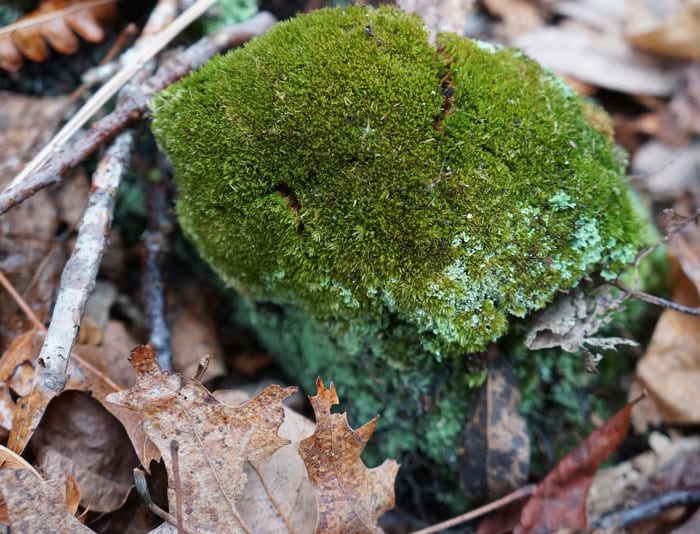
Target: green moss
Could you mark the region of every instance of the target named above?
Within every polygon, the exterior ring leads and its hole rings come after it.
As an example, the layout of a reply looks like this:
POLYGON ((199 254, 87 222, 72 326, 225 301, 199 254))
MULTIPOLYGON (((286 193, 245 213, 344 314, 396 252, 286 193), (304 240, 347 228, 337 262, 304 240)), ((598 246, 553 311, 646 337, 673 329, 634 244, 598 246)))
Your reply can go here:
POLYGON ((377 442, 385 455, 420 449, 437 461, 450 464, 456 456, 469 389, 479 378, 479 359, 471 356, 507 332, 510 322, 546 305, 557 291, 573 287, 589 272, 617 273, 631 261, 646 232, 623 179, 624 160, 614 149, 609 120, 601 110, 577 97, 564 82, 515 50, 496 47, 449 34, 438 34, 436 47, 429 43, 421 19, 390 8, 349 8, 314 12, 283 23, 238 50, 210 61, 200 70, 156 96, 152 102, 154 133, 172 161, 180 191, 178 210, 183 229, 218 273, 244 296, 240 314, 290 373, 309 389, 317 375, 334 380, 353 404, 358 423, 380 412, 384 414, 377 442))

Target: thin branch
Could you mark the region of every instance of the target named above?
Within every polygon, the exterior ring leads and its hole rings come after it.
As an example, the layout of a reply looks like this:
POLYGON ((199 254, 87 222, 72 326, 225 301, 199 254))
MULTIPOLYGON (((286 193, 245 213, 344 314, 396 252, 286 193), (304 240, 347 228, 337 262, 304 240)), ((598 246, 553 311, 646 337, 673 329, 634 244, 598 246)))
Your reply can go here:
POLYGON ((155 75, 140 84, 129 84, 122 92, 123 97, 113 112, 96 122, 84 136, 54 155, 41 169, 16 185, 9 187, 0 194, 0 215, 33 195, 37 192, 60 181, 61 177, 86 159, 102 145, 132 123, 140 119, 146 108, 148 102, 154 93, 161 90, 200 66, 214 55, 263 33, 276 22, 275 18, 267 12, 261 12, 244 23, 225 29, 203 38, 176 57, 163 64, 155 75))
POLYGON ((101 258, 105 251, 111 223, 115 196, 121 177, 128 167, 134 136, 133 131, 126 131, 115 139, 101 160, 93 177, 93 184, 87 207, 82 219, 74 249, 63 271, 58 294, 48 331, 40 352, 34 379, 34 387, 46 388, 56 394, 60 392, 65 384, 67 366, 83 315, 86 302, 94 286, 101 258))
POLYGON ((12 181, 8 189, 16 188, 45 165, 88 120, 127 82, 149 61, 175 38, 178 34, 216 2, 216 0, 199 0, 183 13, 171 24, 166 27, 153 39, 148 48, 142 49, 140 54, 130 63, 126 65, 96 92, 86 103, 61 129, 25 167, 12 181))
POLYGON ((481 507, 451 519, 414 532, 413 534, 432 534, 464 523, 486 514, 513 502, 529 497, 533 494, 536 487, 534 484, 529 484, 499 499, 481 507))
POLYGON ((652 518, 671 508, 682 506, 692 506, 700 504, 700 485, 688 488, 674 490, 648 500, 630 508, 601 517, 590 525, 590 531, 599 530, 607 530, 623 528, 640 521, 652 518))
POLYGON ((93 86, 104 82, 113 76, 125 65, 130 63, 142 53, 142 49, 150 47, 155 36, 159 33, 176 18, 179 7, 178 0, 160 0, 151 12, 147 21, 137 41, 115 60, 100 65, 86 71, 81 77, 82 82, 87 86, 93 86))
POLYGON ((614 281, 614 285, 620 289, 630 297, 648 303, 683 313, 696 316, 700 316, 700 307, 691 307, 679 304, 663 298, 643 292, 632 289, 619 279, 614 281))
MULTIPOLYGON (((145 477, 143 473, 138 467, 133 470, 134 475, 135 487, 138 495, 148 510, 155 515, 166 522, 174 526, 177 526, 177 519, 154 503, 150 495, 145 477)), ((181 530, 177 531, 185 534, 193 534, 192 531, 183 526, 181 530)))
POLYGON ((36 329, 41 332, 45 332, 47 327, 38 319, 29 305, 14 287, 10 281, 1 270, 0 272, 0 283, 10 295, 27 317, 34 327, 36 329))
POLYGON ((658 242, 641 250, 637 255, 634 264, 635 268, 638 267, 639 263, 662 245, 668 243, 673 237, 679 233, 690 224, 699 220, 700 220, 700 209, 697 209, 695 213, 689 216, 681 223, 675 226, 658 242))
MULTIPOLYGON (((174 228, 175 224, 170 213, 172 208, 172 186, 167 172, 163 172, 160 180, 151 185, 147 196, 148 226, 143 238, 146 250, 142 270, 142 291, 145 310, 149 325, 149 344, 153 347, 159 367, 165 371, 172 371, 172 365, 173 357, 171 345, 171 330, 166 317, 165 286, 163 272, 169 248, 169 236, 174 228)), ((162 166, 166 165, 163 157, 162 166)))
POLYGON ((175 490, 176 512, 176 521, 178 534, 184 533, 183 517, 182 510, 182 491, 180 478, 179 459, 179 443, 175 440, 171 440, 170 448, 172 467, 172 473, 175 485, 174 492, 175 490))

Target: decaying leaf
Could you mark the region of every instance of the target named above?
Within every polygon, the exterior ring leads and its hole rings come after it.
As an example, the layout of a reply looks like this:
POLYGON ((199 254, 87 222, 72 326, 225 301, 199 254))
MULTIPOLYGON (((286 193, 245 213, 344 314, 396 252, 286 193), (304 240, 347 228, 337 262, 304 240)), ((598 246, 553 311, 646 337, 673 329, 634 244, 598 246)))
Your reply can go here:
POLYGON ((79 43, 75 33, 90 42, 101 42, 104 38, 103 23, 113 17, 115 13, 114 0, 42 0, 37 9, 21 18, 0 34, 0 68, 13 72, 19 70, 24 63, 24 58, 38 62, 45 61, 50 55, 50 47, 62 54, 71 54, 78 50, 79 43), (81 4, 85 4, 84 8, 78 9, 81 4))
MULTIPOLYGON (((599 470, 595 477, 587 499, 586 506, 588 520, 591 524, 604 515, 626 509, 636 505, 645 500, 679 488, 688 488, 700 485, 700 440, 697 436, 670 438, 654 431, 650 436, 649 443, 651 449, 629 460, 608 468, 599 470)), ((643 529, 642 532, 660 532, 668 530, 660 527, 651 529, 643 529)))
POLYGON ((467 19, 473 8, 475 0, 397 0, 396 5, 402 10, 411 13, 418 13, 424 20, 429 32, 433 35, 441 31, 450 31, 458 34, 462 34, 467 23, 467 19))
POLYGON ((525 484, 529 472, 530 442, 525 419, 517 412, 521 397, 517 380, 510 365, 503 355, 494 350, 489 355, 487 380, 481 387, 474 400, 474 412, 464 435, 464 453, 460 460, 461 465, 460 472, 462 488, 468 498, 476 500, 496 499, 525 484))
POLYGON ((594 476, 601 463, 616 450, 627 435, 631 410, 635 403, 633 401, 617 412, 603 425, 592 432, 588 437, 562 458, 549 474, 537 486, 535 492, 523 509, 520 520, 521 533, 555 532, 561 529, 584 529, 588 526, 586 515, 586 498, 594 476))
MULTIPOLYGON (((0 446, 0 470, 5 469, 23 469, 31 472, 38 478, 42 478, 37 471, 23 458, 9 449, 1 445, 0 446)), ((7 511, 7 507, 4 498, 0 491, 0 523, 9 524, 9 519, 7 511)))
POLYGON ((700 57, 700 0, 668 0, 661 2, 657 0, 627 0, 626 36, 631 43, 642 50, 676 59, 693 60, 700 57))
POLYGON ((334 384, 327 390, 319 377, 317 381, 317 395, 310 398, 316 418, 316 428, 313 434, 299 443, 299 451, 306 465, 308 473, 316 494, 318 520, 316 528, 316 533, 365 533, 378 531, 377 520, 385 512, 394 506, 394 481, 399 465, 392 459, 375 468, 369 470, 362 461, 360 456, 376 425, 378 417, 354 431, 347 422, 347 414, 331 414, 331 407, 339 402, 334 384))
POLYGON ((180 488, 179 496, 182 500, 183 521, 186 528, 204 532, 241 532, 247 529, 236 506, 236 500, 247 484, 244 469, 246 462, 260 463, 288 442, 277 435, 284 416, 282 401, 295 390, 271 385, 250 401, 235 407, 227 406, 217 400, 196 380, 185 380, 179 376, 163 372, 158 368, 152 348, 140 345, 132 351, 131 360, 137 374, 137 381, 130 389, 109 395, 108 401, 132 410, 142 420, 141 427, 161 452, 169 477, 168 499, 171 510, 177 510, 175 488, 180 488), (174 441, 178 447, 179 481, 175 479, 173 468, 174 454, 172 448, 174 441))
POLYGON ((29 445, 39 468, 51 478, 56 478, 68 472, 77 479, 84 494, 83 506, 95 512, 110 512, 119 508, 125 500, 133 486, 133 470, 139 463, 127 435, 120 423, 95 400, 80 392, 66 391, 51 401, 29 445))
POLYGON ((80 489, 74 478, 68 475, 45 481, 32 469, 12 467, 0 469, 0 493, 5 500, 7 508, 7 520, 13 532, 48 532, 60 534, 88 533, 92 531, 80 523, 74 515, 80 498, 80 489))
POLYGON ((539 62, 557 72, 597 86, 625 93, 660 96, 671 96, 681 76, 680 68, 668 65, 633 49, 620 33, 608 33, 595 30, 580 24, 569 23, 558 26, 543 26, 519 37, 513 43, 539 62))
MULTIPOLYGON (((316 521, 316 499, 304 463, 299 454, 298 445, 301 440, 314 432, 315 423, 285 406, 284 422, 279 430, 279 436, 291 442, 281 448, 260 464, 249 463, 245 468, 248 481, 244 491, 237 503, 241 516, 253 532, 264 532, 270 534, 285 534, 291 531, 299 533, 313 532, 316 521)), ((239 405, 251 397, 240 390, 225 390, 213 392, 216 398, 231 406, 239 405)))
POLYGON ((636 345, 637 343, 631 340, 617 337, 594 337, 597 332, 612 320, 612 314, 620 310, 626 297, 610 287, 604 286, 590 294, 577 290, 561 295, 535 318, 525 339, 525 345, 533 350, 559 347, 568 352, 576 352, 588 346, 603 349, 613 349, 618 345, 636 345))
MULTIPOLYGON (((663 312, 655 327, 654 333, 645 354, 638 362, 635 381, 650 394, 645 404, 653 403, 660 412, 664 422, 671 424, 700 424, 700 405, 697 401, 700 396, 700 317, 686 314, 668 309, 663 312)), ((700 306, 700 297, 694 284, 682 273, 678 272, 673 297, 674 301, 689 306, 700 306)), ((635 418, 635 428, 642 430, 649 420, 653 420, 653 411, 645 419, 635 418)))

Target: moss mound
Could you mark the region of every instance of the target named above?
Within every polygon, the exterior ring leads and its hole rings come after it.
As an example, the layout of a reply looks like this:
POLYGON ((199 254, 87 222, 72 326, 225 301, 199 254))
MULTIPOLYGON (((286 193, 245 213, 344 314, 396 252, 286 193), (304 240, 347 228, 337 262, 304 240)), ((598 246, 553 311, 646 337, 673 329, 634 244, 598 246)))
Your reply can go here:
POLYGON ((172 162, 180 192, 178 207, 182 227, 214 269, 242 295, 240 319, 254 327, 291 375, 311 389, 317 373, 338 383, 362 420, 383 412, 384 428, 396 425, 378 441, 386 454, 421 449, 440 462, 454 460, 467 401, 465 391, 478 380, 479 361, 466 355, 480 351, 507 331, 510 320, 545 306, 557 291, 574 287, 583 276, 594 271, 610 277, 632 260, 645 232, 623 179, 624 159, 615 151, 608 119, 602 111, 581 99, 558 78, 515 50, 499 48, 450 34, 438 34, 436 45, 430 44, 420 19, 391 8, 349 8, 317 11, 281 24, 243 47, 215 60, 153 98, 153 131, 172 162))

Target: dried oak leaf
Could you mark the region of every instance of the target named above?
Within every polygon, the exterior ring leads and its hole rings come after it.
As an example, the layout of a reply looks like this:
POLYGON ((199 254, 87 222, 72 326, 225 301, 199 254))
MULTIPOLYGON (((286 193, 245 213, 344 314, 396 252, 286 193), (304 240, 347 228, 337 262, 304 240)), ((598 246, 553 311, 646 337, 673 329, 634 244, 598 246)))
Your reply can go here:
MULTIPOLYGON (((5 499, 7 515, 1 518, 9 524, 13 532, 48 532, 60 534, 86 533, 92 531, 80 523, 75 515, 80 497, 80 487, 71 475, 44 481, 33 468, 14 463, 9 467, 0 468, 0 495, 5 499)), ((3 448, 2 452, 9 451, 3 448)))
POLYGON ((50 55, 50 47, 63 54, 71 54, 78 50, 79 43, 75 33, 90 42, 101 42, 104 38, 103 23, 113 17, 115 13, 114 0, 42 0, 37 9, 14 22, 0 33, 0 68, 13 72, 18 70, 24 64, 24 58, 38 62, 45 61, 50 55))
POLYGON ((187 529, 202 532, 249 532, 236 507, 236 499, 246 486, 245 462, 260 463, 288 442, 277 435, 284 418, 282 400, 294 392, 295 388, 268 387, 250 401, 235 407, 227 406, 216 399, 195 379, 186 380, 177 375, 164 372, 158 367, 151 346, 138 346, 132 351, 131 361, 137 373, 136 384, 129 389, 108 396, 109 402, 123 406, 138 414, 144 431, 160 450, 168 472, 168 499, 171 510, 176 510, 175 480, 171 450, 173 442, 178 444, 179 482, 184 524, 187 529))
POLYGON ((359 457, 376 426, 378 416, 355 431, 348 425, 347 414, 331 414, 331 407, 339 402, 334 384, 327 390, 320 378, 316 382, 318 395, 309 397, 316 417, 316 428, 313 434, 299 443, 299 450, 306 467, 316 494, 317 510, 316 533, 357 533, 378 532, 377 520, 385 512, 394 507, 394 482, 399 466, 394 460, 387 460, 380 466, 369 470, 359 457))
POLYGON ((575 529, 582 530, 587 528, 586 507, 586 498, 599 465, 616 450, 627 435, 631 411, 636 400, 615 413, 605 424, 598 428, 559 461, 549 474, 538 484, 533 495, 524 507, 520 517, 520 532, 524 534, 529 533, 543 533, 556 532, 562 529, 575 529))

